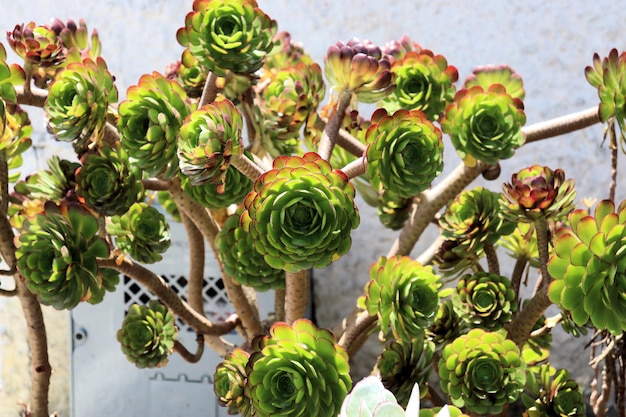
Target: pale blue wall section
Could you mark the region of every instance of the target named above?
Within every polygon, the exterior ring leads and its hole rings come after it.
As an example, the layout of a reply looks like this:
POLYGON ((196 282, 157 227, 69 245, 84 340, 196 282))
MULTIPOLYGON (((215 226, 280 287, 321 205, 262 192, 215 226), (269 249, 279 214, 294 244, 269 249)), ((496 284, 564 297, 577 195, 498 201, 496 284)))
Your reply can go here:
MULTIPOLYGON (((292 0, 258 0, 260 7, 279 22, 279 29, 289 31, 294 41, 301 42, 317 61, 321 62, 328 46, 340 40, 345 41, 354 35, 381 44, 406 34, 423 46, 447 57, 449 63, 457 67, 462 81, 478 65, 508 63, 524 78, 527 94, 525 102, 528 124, 591 107, 597 103, 596 93, 587 83, 583 74, 584 67, 590 64, 594 51, 604 55, 613 47, 626 50, 625 13, 622 2, 614 1, 462 1, 442 0, 438 1, 292 0)), ((42 24, 54 16, 64 19, 84 17, 90 28, 98 28, 103 45, 103 54, 112 73, 117 76, 121 100, 127 87, 136 83, 141 74, 155 70, 162 72, 167 64, 178 58, 182 49, 175 41, 174 34, 183 23, 185 14, 191 9, 191 1, 151 0, 84 1, 64 0, 32 0, 25 8, 22 2, 4 2, 0 14, 0 29, 9 31, 15 24, 32 20, 42 24)), ((363 223, 354 234, 354 248, 349 254, 325 270, 316 272, 318 316, 322 325, 330 326, 353 307, 354 300, 362 291, 370 265, 378 256, 386 254, 397 234, 381 229, 373 210, 361 204, 363 223)), ((559 139, 530 145, 520 150, 516 158, 503 162, 501 181, 488 185, 495 190, 500 190, 499 182, 509 179, 512 172, 535 163, 564 168, 567 175, 576 177, 580 196, 602 198, 606 195, 609 172, 607 147, 600 147, 602 128, 597 126, 559 139)), ((55 144, 44 138, 41 129, 34 139, 49 151, 56 152, 55 144)), ((450 171, 459 161, 449 150, 446 171, 450 171)), ((625 187, 619 187, 618 199, 626 198, 625 187)))

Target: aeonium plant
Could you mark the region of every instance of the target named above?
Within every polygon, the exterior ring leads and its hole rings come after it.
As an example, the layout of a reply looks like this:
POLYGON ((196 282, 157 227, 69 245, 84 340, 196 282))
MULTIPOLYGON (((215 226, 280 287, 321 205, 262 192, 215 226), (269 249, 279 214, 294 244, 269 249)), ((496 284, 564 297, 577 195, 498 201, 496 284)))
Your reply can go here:
POLYGON ((5 46, 0 43, 0 255, 3 261, 1 296, 18 297, 24 311, 33 366, 30 400, 23 413, 31 417, 49 417, 48 394, 51 372, 41 305, 69 311, 81 303, 97 304, 117 288, 121 274, 150 291, 151 301, 130 308, 115 335, 122 353, 139 368, 167 367, 172 354, 195 364, 210 348, 223 359, 214 372, 214 394, 229 413, 247 416, 509 416, 520 406, 526 416, 583 416, 586 409, 602 417, 613 394, 618 416, 626 417, 624 333, 626 326, 624 238, 626 203, 615 203, 617 153, 613 152, 608 196, 592 210, 577 207, 574 179, 581 174, 536 164, 516 167, 516 174, 496 185, 469 186, 480 176, 497 181, 501 159, 515 166, 517 148, 603 121, 616 151, 615 125, 623 132, 626 57, 615 50, 602 60, 598 54, 584 74, 598 92, 599 106, 563 118, 526 126, 522 76, 507 65, 478 66, 458 85, 459 72, 445 57, 404 36, 381 47, 369 40, 353 38, 332 44, 319 64, 253 0, 195 0, 174 38, 181 46, 180 62, 142 75, 126 92, 119 92, 95 31, 89 38, 85 22, 54 20, 51 25, 21 24, 7 34, 7 44, 22 61, 9 63, 5 46), (373 205, 383 226, 398 232, 390 251, 375 258, 351 313, 330 329, 321 328, 306 311, 315 298, 309 286, 311 270, 342 265, 335 262, 353 250, 353 231, 363 224, 361 203, 373 205), (551 366, 552 331, 560 327, 573 338, 586 333, 595 338, 590 354, 593 382, 589 396, 567 370, 551 366), (27 106, 42 107, 50 134, 76 152, 74 160, 51 157, 43 170, 21 173, 24 152, 32 152, 27 106), (172 222, 185 225, 190 263, 187 294, 177 294, 153 266, 170 250, 172 222), (235 315, 217 320, 207 317, 202 292, 204 262, 214 262, 235 315), (362 345, 378 336, 380 351, 368 364, 372 374, 355 384, 349 367, 362 345), (260 316, 255 293, 272 290, 275 310, 266 317, 260 316), (182 344, 176 318, 197 333, 196 353, 182 344), (444 146, 452 146, 464 162, 444 176, 444 146), (439 233, 423 254, 413 252, 428 227, 439 233), (500 261, 505 248, 514 265, 500 261), (369 115, 358 103, 377 107, 369 115), (205 259, 205 245, 212 250, 213 260, 205 259))

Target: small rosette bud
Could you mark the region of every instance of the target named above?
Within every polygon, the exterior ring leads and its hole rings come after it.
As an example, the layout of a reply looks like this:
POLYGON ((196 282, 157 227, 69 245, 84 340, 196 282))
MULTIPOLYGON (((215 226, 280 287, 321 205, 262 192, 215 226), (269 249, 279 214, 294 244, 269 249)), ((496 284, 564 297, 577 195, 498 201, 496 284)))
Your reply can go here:
POLYGON ((294 272, 311 268, 323 268, 346 253, 351 245, 350 231, 358 226, 360 218, 354 202, 355 190, 345 174, 341 171, 332 169, 331 165, 315 153, 310 152, 301 157, 278 156, 274 161, 273 168, 262 175, 256 180, 253 189, 244 200, 245 210, 241 218, 242 225, 252 238, 258 251, 262 253, 267 263, 274 268, 294 272))
POLYGON ((138 368, 152 368, 165 366, 168 361, 168 355, 173 352, 174 346, 178 331, 175 325, 175 319, 171 312, 166 307, 156 300, 152 300, 147 305, 143 306, 136 304, 132 305, 123 321, 121 328, 117 332, 116 337, 121 346, 122 351, 130 362, 138 368))
POLYGON ((506 339, 502 333, 496 332, 487 332, 481 329, 474 329, 459 337, 444 347, 438 368, 441 388, 450 398, 452 404, 458 407, 465 407, 476 414, 497 414, 503 411, 505 405, 515 402, 523 390, 526 379, 526 367, 519 350, 513 341, 506 339))
POLYGON ((144 263, 154 263, 162 260, 162 255, 169 247, 171 243, 169 226, 163 214, 155 208, 144 203, 140 202, 132 205, 128 211, 121 215, 112 217, 106 227, 107 232, 115 237, 116 244, 121 251, 129 255, 137 261, 144 263))
POLYGON ((439 290, 442 284, 439 276, 434 274, 431 266, 425 266, 414 260, 406 257, 382 257, 370 267, 370 279, 365 288, 365 307, 370 315, 377 316, 381 331, 386 335, 390 330, 392 335, 397 339, 410 340, 416 337, 423 337, 424 330, 433 323, 439 304, 439 290))
POLYGON ((255 0, 195 0, 193 4, 193 11, 188 14, 185 19, 185 27, 181 28, 177 33, 178 42, 185 47, 207 68, 212 72, 221 77, 226 76, 229 70, 236 73, 247 74, 253 73, 262 67, 265 57, 273 47, 273 38, 277 31, 277 24, 259 8, 255 0))
POLYGON ((526 120, 522 101, 509 95, 503 85, 495 84, 486 89, 478 86, 460 90, 455 96, 453 103, 446 108, 445 114, 441 121, 442 130, 450 135, 452 143, 458 154, 468 166, 474 166, 478 160, 493 166, 500 160, 512 157, 515 150, 523 144, 525 140, 521 127, 525 124, 526 120))
POLYGON ((474 86, 480 86, 486 91, 492 84, 498 84, 502 85, 511 97, 523 100, 525 96, 525 91, 523 85, 523 81, 520 75, 507 65, 488 65, 476 67, 471 74, 467 77, 464 83, 463 87, 468 89, 474 86))
POLYGON ((441 172, 443 168, 443 144, 441 131, 430 122, 422 112, 417 110, 410 111, 400 110, 389 116, 384 109, 378 109, 372 117, 372 125, 367 129, 366 138, 368 145, 366 152, 367 162, 367 173, 374 188, 387 190, 401 197, 408 198, 416 195, 430 187, 431 183, 441 172))
POLYGON ((220 405, 228 408, 228 413, 232 415, 240 414, 245 417, 251 416, 252 414, 250 399, 245 395, 244 391, 247 380, 246 369, 250 354, 241 348, 236 348, 231 352, 227 353, 223 360, 217 367, 214 376, 214 390, 220 405))
POLYGON ((149 176, 160 176, 164 179, 172 178, 178 171, 177 145, 180 128, 185 118, 190 112, 187 95, 182 87, 175 80, 168 80, 156 71, 151 75, 145 74, 140 79, 138 84, 129 88, 127 94, 127 99, 119 105, 119 114, 118 129, 120 133, 122 146, 129 156, 133 164, 144 171, 149 176))

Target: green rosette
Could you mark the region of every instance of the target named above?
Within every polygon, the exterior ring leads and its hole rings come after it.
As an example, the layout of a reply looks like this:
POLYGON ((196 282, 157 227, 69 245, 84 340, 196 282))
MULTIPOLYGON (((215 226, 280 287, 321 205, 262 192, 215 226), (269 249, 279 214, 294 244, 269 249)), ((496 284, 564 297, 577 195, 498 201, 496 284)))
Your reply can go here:
POLYGON ((160 261, 163 253, 167 251, 171 243, 169 225, 163 214, 155 208, 143 202, 133 203, 128 211, 121 215, 112 217, 106 227, 107 232, 115 238, 115 243, 120 250, 139 262, 146 263, 154 263, 160 261))
POLYGON ((372 124, 367 130, 366 135, 367 149, 365 154, 367 158, 367 173, 374 189, 387 190, 402 198, 408 198, 416 195, 430 187, 433 180, 443 171, 443 144, 441 131, 431 123, 421 111, 398 110, 392 115, 388 115, 385 109, 379 109, 372 115, 372 124))
POLYGON ((192 55, 211 72, 221 77, 227 76, 228 71, 243 74, 249 74, 253 73, 262 67, 265 57, 273 48, 273 38, 277 31, 277 24, 259 8, 255 0, 195 0, 193 4, 193 11, 188 14, 185 19, 185 26, 177 31, 177 40, 182 46, 187 47, 192 55))
POLYGON ((113 76, 109 73, 105 61, 99 57, 94 60, 87 58, 81 62, 71 63, 64 70, 57 74, 54 81, 49 88, 49 93, 43 108, 48 116, 48 124, 57 139, 64 141, 73 142, 75 149, 82 153, 90 142, 100 143, 104 137, 107 113, 109 105, 117 103, 118 97, 113 76))
POLYGON ((120 133, 122 146, 129 157, 133 165, 144 171, 147 176, 155 177, 159 176, 164 179, 171 179, 178 171, 177 147, 179 132, 185 118, 190 112, 187 95, 181 85, 177 81, 167 79, 156 71, 151 74, 142 75, 138 84, 129 88, 127 92, 127 99, 120 103, 118 110, 119 114, 118 129, 120 133))
POLYGON ((168 355, 173 352, 178 331, 175 325, 175 318, 168 308, 156 300, 152 300, 146 305, 133 304, 124 319, 121 328, 116 332, 116 337, 126 358, 138 368, 156 368, 165 366, 168 361, 168 355))
POLYGON ((501 275, 484 272, 478 272, 474 274, 466 274, 459 279, 456 289, 455 305, 463 318, 473 326, 493 331, 500 329, 511 320, 518 307, 516 295, 508 278, 501 275))
POLYGON ((582 417, 586 416, 586 405, 585 398, 580 387, 576 381, 570 377, 569 371, 562 369, 556 369, 548 364, 540 366, 538 373, 529 373, 526 391, 521 397, 526 408, 525 414, 529 417, 542 417, 546 416, 571 417, 582 417))
POLYGON ((593 216, 583 209, 575 210, 569 215, 569 226, 558 230, 554 238, 554 251, 548 262, 548 271, 553 279, 548 290, 550 300, 571 314, 571 318, 577 326, 584 326, 590 322, 599 330, 607 330, 617 336, 626 330, 626 254, 623 249, 626 245, 626 200, 616 208, 612 200, 604 200, 597 204, 593 216))
POLYGON ((507 338, 500 332, 490 332, 480 329, 474 329, 459 337, 444 347, 441 358, 438 365, 441 389, 447 394, 454 405, 461 408, 465 407, 476 414, 497 414, 502 412, 505 406, 517 400, 523 390, 526 380, 526 366, 515 343, 507 338))
POLYGON ((108 258, 109 248, 105 240, 98 236, 98 222, 92 215, 85 213, 78 207, 62 207, 58 209, 49 207, 44 214, 40 214, 24 222, 23 232, 19 235, 16 254, 18 270, 25 280, 27 288, 38 297, 41 303, 59 309, 72 309, 82 301, 89 301, 92 295, 101 291, 103 282, 97 263, 97 258, 108 258))
POLYGON ((188 177, 182 176, 181 185, 183 191, 195 201, 205 207, 212 209, 226 208, 232 204, 240 204, 253 187, 253 181, 231 165, 226 171, 224 182, 222 185, 207 182, 200 185, 192 185, 191 181, 188 177))
POLYGON ((358 226, 360 218, 354 202, 355 190, 345 174, 341 171, 332 169, 331 165, 317 154, 310 152, 301 157, 278 156, 273 163, 273 168, 262 175, 256 180, 253 189, 244 200, 245 209, 241 218, 241 224, 253 239, 256 248, 270 266, 290 272, 296 272, 304 269, 325 267, 346 253, 351 245, 350 231, 358 226))
POLYGON ((264 291, 285 287, 285 272, 281 269, 276 269, 267 264, 263 256, 256 250, 254 242, 249 233, 244 230, 239 221, 241 209, 236 214, 229 216, 224 223, 221 230, 216 237, 215 243, 219 250, 219 257, 223 264, 225 272, 240 284, 252 287, 258 291, 264 291))
POLYGON ((467 166, 475 166, 477 160, 494 166, 500 160, 512 157, 516 149, 524 143, 525 138, 521 128, 526 123, 526 118, 521 100, 508 94, 504 86, 497 83, 484 90, 481 86, 475 86, 468 89, 463 89, 456 93, 454 100, 446 109, 445 114, 441 121, 442 131, 450 135, 452 143, 458 154, 467 166))
POLYGON ((245 417, 251 417, 253 413, 250 400, 245 394, 245 386, 247 382, 247 376, 246 369, 250 354, 241 348, 235 348, 234 350, 226 354, 223 361, 217 367, 214 376, 214 391, 218 399, 220 405, 228 408, 228 414, 235 415, 240 414, 245 417))
POLYGON ((439 289, 442 284, 439 276, 434 274, 431 266, 425 266, 414 260, 406 257, 382 257, 370 267, 370 279, 365 288, 365 307, 370 315, 377 316, 382 333, 386 335, 390 331, 394 338, 405 340, 423 336, 425 329, 433 323, 439 304, 439 289))
POLYGON ((83 165, 76 171, 77 195, 84 200, 85 204, 96 212, 104 216, 120 215, 126 212, 140 197, 143 192, 143 187, 140 174, 132 168, 125 153, 120 147, 112 148, 103 147, 96 153, 88 153, 83 158, 83 165))
POLYGON ((277 323, 272 326, 269 336, 259 336, 252 341, 253 352, 248 363, 247 370, 248 378, 244 393, 249 397, 257 417, 289 416, 314 417, 333 417, 338 415, 343 401, 352 385, 349 373, 348 357, 346 351, 337 344, 333 336, 329 331, 316 328, 308 319, 298 319, 290 326, 284 323, 277 323))

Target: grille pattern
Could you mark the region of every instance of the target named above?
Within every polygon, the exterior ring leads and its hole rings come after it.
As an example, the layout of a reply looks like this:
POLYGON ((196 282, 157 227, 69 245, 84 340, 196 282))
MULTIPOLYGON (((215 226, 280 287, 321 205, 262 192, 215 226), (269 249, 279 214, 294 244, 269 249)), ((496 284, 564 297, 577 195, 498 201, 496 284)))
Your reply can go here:
MULTIPOLYGON (((233 308, 228 300, 221 277, 214 277, 210 276, 204 278, 203 292, 203 296, 205 308, 205 312, 209 320, 214 321, 226 320, 233 312, 233 308)), ((156 298, 142 286, 127 276, 123 276, 124 292, 124 306, 126 314, 131 305, 135 304, 146 305, 149 300, 156 298)), ((187 301, 186 293, 187 291, 187 278, 182 275, 169 274, 161 276, 183 300, 187 301)), ((176 324, 180 332, 192 332, 191 328, 177 318, 176 324)))

